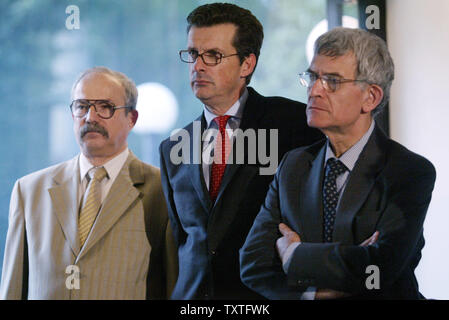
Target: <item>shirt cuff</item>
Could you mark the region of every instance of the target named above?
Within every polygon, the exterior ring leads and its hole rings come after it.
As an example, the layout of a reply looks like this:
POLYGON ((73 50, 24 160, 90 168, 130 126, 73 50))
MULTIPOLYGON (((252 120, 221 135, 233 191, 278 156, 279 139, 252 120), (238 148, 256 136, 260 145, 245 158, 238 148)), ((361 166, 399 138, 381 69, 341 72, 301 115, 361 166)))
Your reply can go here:
POLYGON ((285 274, 287 274, 288 269, 293 252, 301 242, 295 242, 289 245, 281 258, 283 266, 283 271, 284 269, 285 274))
POLYGON ((315 300, 316 288, 317 287, 308 287, 302 294, 300 298, 300 300, 315 300))

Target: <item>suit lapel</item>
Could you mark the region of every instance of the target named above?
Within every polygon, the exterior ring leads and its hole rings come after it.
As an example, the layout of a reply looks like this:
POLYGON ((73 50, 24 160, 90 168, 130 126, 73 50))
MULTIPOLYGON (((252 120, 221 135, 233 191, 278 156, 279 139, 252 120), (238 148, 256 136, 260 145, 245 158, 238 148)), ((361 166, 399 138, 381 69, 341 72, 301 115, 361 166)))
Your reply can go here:
POLYGON ((309 161, 311 166, 307 179, 306 178, 297 190, 302 193, 301 197, 296 196, 299 200, 299 204, 301 216, 299 218, 299 225, 300 225, 304 235, 303 241, 312 242, 322 242, 323 226, 322 192, 323 166, 325 155, 325 144, 319 151, 315 159, 309 161))
POLYGON ((77 256, 79 252, 78 221, 78 212, 79 208, 78 199, 79 198, 78 191, 80 182, 79 173, 79 166, 78 157, 76 157, 67 163, 67 164, 64 168, 57 172, 53 178, 55 184, 54 187, 48 189, 54 210, 54 212, 60 224, 64 234, 74 255, 77 256))
POLYGON ((336 212, 336 217, 333 235, 333 240, 346 244, 354 244, 352 228, 352 222, 355 216, 360 209, 372 190, 376 179, 379 173, 385 165, 386 154, 382 146, 387 139, 383 132, 376 125, 375 129, 355 165, 353 170, 350 175, 345 189, 336 212))
POLYGON ((202 135, 206 127, 206 122, 204 116, 202 115, 194 121, 193 127, 188 129, 190 138, 190 155, 189 164, 184 164, 184 166, 187 166, 187 170, 189 173, 192 184, 205 211, 208 213, 212 205, 207 187, 205 183, 204 178, 202 167, 202 135), (200 164, 195 157, 195 153, 199 153, 198 157, 201 159, 200 164), (200 130, 196 126, 195 122, 201 124, 200 130), (197 131, 200 131, 200 136, 197 136, 197 131))
POLYGON ((144 177, 142 165, 136 157, 130 152, 130 153, 126 161, 113 184, 104 202, 85 244, 81 250, 78 260, 103 237, 126 212, 128 212, 129 207, 133 204, 140 195, 140 193, 134 186, 138 184, 144 183, 144 177))

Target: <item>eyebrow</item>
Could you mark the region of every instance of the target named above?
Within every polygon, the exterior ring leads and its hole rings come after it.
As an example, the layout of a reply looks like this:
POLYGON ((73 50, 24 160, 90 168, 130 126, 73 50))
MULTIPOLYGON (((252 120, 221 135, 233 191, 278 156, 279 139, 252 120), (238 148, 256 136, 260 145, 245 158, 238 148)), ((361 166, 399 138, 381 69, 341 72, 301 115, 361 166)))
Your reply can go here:
MULTIPOLYGON (((224 50, 222 50, 218 48, 211 48, 203 51, 205 52, 214 51, 220 53, 223 51, 224 50)), ((198 48, 194 47, 188 47, 187 50, 195 50, 199 52, 198 48)))
MULTIPOLYGON (((331 72, 329 73, 325 73, 322 75, 331 76, 336 76, 341 78, 345 78, 342 75, 337 72, 331 72)), ((307 71, 308 72, 316 74, 317 74, 319 73, 314 71, 310 68, 308 68, 307 71)))

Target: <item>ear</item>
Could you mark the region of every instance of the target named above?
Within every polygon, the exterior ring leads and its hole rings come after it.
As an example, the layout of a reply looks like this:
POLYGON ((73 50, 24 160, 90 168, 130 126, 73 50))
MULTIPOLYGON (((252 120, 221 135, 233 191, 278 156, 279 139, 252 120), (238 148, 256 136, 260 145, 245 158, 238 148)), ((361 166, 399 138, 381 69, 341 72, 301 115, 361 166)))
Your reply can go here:
POLYGON ((251 53, 248 57, 247 56, 241 65, 241 75, 240 73, 241 78, 245 78, 249 76, 254 70, 257 62, 257 58, 256 58, 255 54, 251 53))
POLYGON ((135 125, 137 121, 138 117, 138 111, 136 110, 131 110, 128 115, 130 128, 133 128, 135 125))
POLYGON ((366 96, 362 107, 362 112, 365 113, 370 113, 379 105, 382 100, 383 96, 383 91, 381 87, 375 84, 370 84, 366 92, 366 96))

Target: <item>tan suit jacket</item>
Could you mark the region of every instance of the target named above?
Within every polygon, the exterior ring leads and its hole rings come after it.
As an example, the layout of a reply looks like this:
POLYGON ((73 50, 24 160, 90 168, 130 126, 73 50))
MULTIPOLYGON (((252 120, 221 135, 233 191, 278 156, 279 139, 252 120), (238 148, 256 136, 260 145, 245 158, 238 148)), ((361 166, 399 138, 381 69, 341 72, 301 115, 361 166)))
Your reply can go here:
POLYGON ((80 248, 78 229, 78 219, 79 207, 78 187, 80 182, 78 157, 68 161, 31 174, 16 181, 11 197, 8 228, 0 292, 1 299, 164 299, 170 294, 176 280, 177 262, 161 186, 159 169, 141 162, 131 152, 113 184, 105 200, 84 246, 80 248), (79 269, 79 282, 75 277, 79 269))

